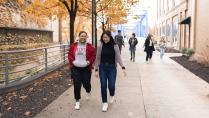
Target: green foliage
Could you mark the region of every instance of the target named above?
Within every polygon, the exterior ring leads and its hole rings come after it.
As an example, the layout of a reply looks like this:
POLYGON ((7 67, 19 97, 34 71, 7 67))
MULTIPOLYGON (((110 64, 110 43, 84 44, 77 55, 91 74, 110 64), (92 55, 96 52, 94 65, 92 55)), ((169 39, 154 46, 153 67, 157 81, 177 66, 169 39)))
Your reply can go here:
POLYGON ((181 51, 183 55, 191 56, 195 53, 194 49, 190 48, 183 48, 181 51))
POLYGON ((194 49, 188 48, 186 53, 188 56, 192 56, 195 52, 194 49))
POLYGON ((183 53, 181 54, 186 54, 187 50, 187 48, 182 48, 181 52, 183 53))

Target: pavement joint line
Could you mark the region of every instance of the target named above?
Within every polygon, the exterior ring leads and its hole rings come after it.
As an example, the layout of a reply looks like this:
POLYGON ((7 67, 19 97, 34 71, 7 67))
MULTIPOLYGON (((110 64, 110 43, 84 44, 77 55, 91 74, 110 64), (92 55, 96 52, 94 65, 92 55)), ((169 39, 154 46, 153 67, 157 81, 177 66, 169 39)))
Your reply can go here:
POLYGON ((140 80, 140 85, 142 98, 144 109, 145 114, 145 118, 148 118, 147 115, 146 107, 145 104, 143 91, 142 82, 139 69, 138 64, 137 65, 137 72, 138 70, 139 74, 137 74, 140 80))

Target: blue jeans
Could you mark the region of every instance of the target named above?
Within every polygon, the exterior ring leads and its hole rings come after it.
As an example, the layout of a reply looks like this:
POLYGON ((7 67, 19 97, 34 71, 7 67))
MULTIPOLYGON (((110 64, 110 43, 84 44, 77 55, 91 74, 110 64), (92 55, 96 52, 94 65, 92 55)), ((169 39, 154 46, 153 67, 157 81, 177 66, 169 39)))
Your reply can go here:
POLYGON ((162 59, 164 55, 165 51, 165 48, 160 48, 160 58, 162 59))
POLYGON ((122 44, 118 44, 118 46, 121 54, 122 47, 122 44))
POLYGON ((114 96, 115 92, 115 85, 117 72, 115 64, 100 64, 99 68, 99 72, 101 87, 101 92, 102 100, 103 104, 105 102, 107 102, 107 83, 108 81, 108 85, 110 96, 114 96))

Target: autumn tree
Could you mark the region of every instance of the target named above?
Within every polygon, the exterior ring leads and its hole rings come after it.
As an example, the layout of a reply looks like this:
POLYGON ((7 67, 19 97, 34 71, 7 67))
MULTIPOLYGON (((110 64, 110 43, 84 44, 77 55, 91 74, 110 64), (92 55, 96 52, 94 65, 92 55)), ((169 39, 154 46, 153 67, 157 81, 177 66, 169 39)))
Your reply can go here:
MULTIPOLYGON (((61 19, 65 16, 65 19, 68 15, 70 19, 70 43, 71 45, 74 41, 74 32, 75 20, 78 15, 87 17, 91 18, 91 1, 89 0, 33 0, 29 3, 27 4, 26 5, 25 0, 18 0, 16 1, 20 4, 19 5, 23 11, 24 16, 27 21, 35 22, 40 27, 44 26, 48 23, 48 19, 54 19, 58 18, 61 19)), ((97 13, 102 20, 103 26, 103 30, 105 24, 108 24, 103 22, 106 21, 111 21, 111 24, 123 23, 125 21, 124 19, 126 16, 126 10, 122 1, 123 0, 97 0, 96 4, 97 6, 97 13)), ((0 1, 4 1, 2 0, 0 0, 0 1)))
POLYGON ((26 5, 25 14, 29 15, 30 14, 34 14, 32 15, 36 18, 33 19, 36 19, 40 21, 39 23, 45 25, 46 21, 47 23, 47 18, 51 19, 54 18, 67 17, 67 15, 69 16, 70 20, 70 43, 71 45, 74 41, 74 29, 75 19, 78 13, 78 11, 83 11, 81 10, 85 8, 83 7, 87 2, 88 4, 88 0, 33 0, 31 4, 27 6, 26 5))
POLYGON ((121 0, 105 0, 107 1, 102 1, 102 2, 98 4, 98 10, 99 14, 98 15, 100 16, 98 16, 102 24, 102 28, 103 30, 107 29, 107 26, 110 31, 111 29, 111 25, 114 25, 127 23, 126 17, 127 15, 128 10, 130 10, 125 6, 129 6, 133 4, 131 3, 125 2, 121 0))

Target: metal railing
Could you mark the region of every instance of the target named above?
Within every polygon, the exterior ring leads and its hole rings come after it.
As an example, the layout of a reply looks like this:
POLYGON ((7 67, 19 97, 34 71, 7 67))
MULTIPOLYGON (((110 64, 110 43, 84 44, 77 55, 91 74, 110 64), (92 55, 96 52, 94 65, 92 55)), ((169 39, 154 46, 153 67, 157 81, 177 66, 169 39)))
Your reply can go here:
POLYGON ((68 63, 67 58, 68 49, 68 45, 58 45, 54 46, 42 48, 32 49, 27 50, 7 51, 1 51, 0 54, 0 89, 7 87, 12 85, 10 84, 21 83, 25 80, 29 79, 30 78, 32 80, 36 79, 32 76, 42 75, 46 74, 52 70, 57 68, 63 65, 68 63))

